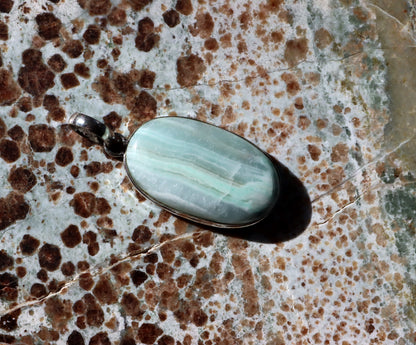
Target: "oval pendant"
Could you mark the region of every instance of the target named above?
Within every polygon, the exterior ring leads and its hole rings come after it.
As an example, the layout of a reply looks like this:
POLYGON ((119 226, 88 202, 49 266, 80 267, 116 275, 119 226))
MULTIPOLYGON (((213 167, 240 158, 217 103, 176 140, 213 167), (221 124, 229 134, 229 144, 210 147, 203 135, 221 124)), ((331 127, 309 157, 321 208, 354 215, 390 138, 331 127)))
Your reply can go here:
POLYGON ((128 140, 120 141, 121 136, 111 132, 105 125, 85 115, 75 114, 70 121, 73 128, 79 133, 98 143, 102 143, 110 155, 119 156, 124 153, 124 163, 129 177, 135 187, 147 198, 174 214, 195 222, 212 226, 226 228, 234 228, 250 226, 265 218, 276 203, 279 189, 279 178, 272 162, 264 152, 242 137, 210 124, 189 118, 177 117, 163 117, 150 120, 137 129, 128 140), (91 127, 105 126, 92 131, 91 127), (87 129, 97 135, 86 134, 87 129), (92 121, 96 121, 96 126, 92 125, 92 121))

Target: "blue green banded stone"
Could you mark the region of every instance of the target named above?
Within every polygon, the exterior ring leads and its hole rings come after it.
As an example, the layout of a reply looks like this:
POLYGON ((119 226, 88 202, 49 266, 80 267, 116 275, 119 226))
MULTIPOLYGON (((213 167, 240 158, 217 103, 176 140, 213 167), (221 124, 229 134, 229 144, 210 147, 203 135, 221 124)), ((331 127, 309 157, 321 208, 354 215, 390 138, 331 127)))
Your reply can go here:
POLYGON ((212 223, 223 226, 243 226, 255 223, 264 218, 275 204, 278 193, 278 176, 272 162, 261 150, 246 140, 232 133, 215 126, 196 120, 180 117, 162 117, 150 121, 141 126, 131 137, 124 158, 128 173, 134 185, 146 196, 172 212, 202 223, 212 223))

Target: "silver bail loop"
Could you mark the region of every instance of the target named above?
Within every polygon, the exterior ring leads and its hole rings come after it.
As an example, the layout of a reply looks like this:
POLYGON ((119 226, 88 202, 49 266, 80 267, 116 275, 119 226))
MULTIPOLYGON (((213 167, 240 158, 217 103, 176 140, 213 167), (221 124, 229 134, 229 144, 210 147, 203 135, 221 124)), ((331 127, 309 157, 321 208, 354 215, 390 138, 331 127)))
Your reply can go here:
POLYGON ((120 134, 112 131, 103 123, 87 115, 80 113, 74 113, 69 120, 69 124, 74 131, 91 141, 104 147, 105 152, 112 157, 122 160, 127 146, 127 139, 120 134))

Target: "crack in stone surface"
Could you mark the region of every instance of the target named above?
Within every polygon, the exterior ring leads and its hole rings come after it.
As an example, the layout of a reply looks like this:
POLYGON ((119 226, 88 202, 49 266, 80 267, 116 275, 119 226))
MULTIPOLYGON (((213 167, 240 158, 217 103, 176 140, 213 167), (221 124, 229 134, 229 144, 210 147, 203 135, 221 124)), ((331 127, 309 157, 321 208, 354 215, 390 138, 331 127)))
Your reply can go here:
POLYGON ((355 177, 362 171, 367 168, 381 161, 402 148, 404 146, 416 137, 416 133, 414 135, 407 139, 406 139, 390 151, 383 153, 381 153, 378 155, 373 159, 357 169, 357 170, 353 172, 354 173, 333 187, 328 191, 322 194, 317 196, 316 198, 311 201, 312 204, 316 202, 327 195, 331 194, 332 193, 341 187, 347 182, 351 180, 355 177))

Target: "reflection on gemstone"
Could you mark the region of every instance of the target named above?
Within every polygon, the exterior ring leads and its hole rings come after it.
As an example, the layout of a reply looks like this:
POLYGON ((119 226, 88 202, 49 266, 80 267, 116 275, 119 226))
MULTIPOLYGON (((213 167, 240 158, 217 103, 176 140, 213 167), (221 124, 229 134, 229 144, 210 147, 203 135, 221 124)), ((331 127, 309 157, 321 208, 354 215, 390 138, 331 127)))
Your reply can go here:
POLYGON ((125 156, 127 170, 135 186, 151 199, 165 207, 174 213, 182 215, 186 218, 224 226, 243 226, 252 224, 264 218, 275 204, 278 194, 278 176, 271 161, 262 151, 246 140, 236 135, 207 123, 180 117, 164 117, 147 122, 134 133, 130 139, 125 156))

